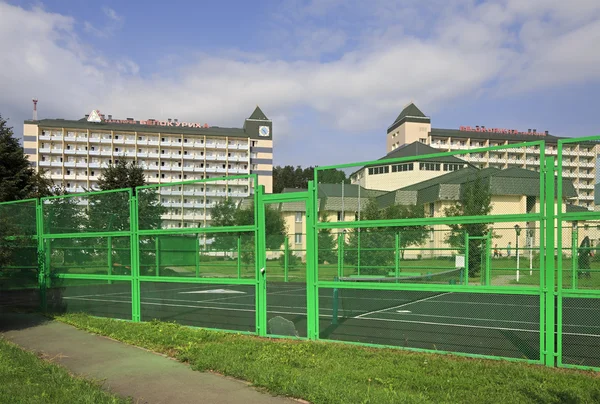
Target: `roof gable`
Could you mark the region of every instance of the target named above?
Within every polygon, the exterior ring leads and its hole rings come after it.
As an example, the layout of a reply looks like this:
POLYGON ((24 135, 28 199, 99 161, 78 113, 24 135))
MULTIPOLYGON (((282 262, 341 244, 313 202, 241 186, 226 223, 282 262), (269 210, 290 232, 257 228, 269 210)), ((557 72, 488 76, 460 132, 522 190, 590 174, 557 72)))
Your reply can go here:
POLYGON ((263 120, 267 121, 269 120, 260 108, 258 105, 248 119, 259 120, 263 120))

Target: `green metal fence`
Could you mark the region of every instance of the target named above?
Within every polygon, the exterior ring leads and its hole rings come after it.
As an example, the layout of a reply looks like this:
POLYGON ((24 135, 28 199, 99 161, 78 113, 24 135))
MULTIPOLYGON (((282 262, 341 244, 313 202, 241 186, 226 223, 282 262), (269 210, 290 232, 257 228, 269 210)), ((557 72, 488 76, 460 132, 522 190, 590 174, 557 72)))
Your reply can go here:
POLYGON ((595 348, 600 341, 600 213, 593 210, 597 138, 560 140, 555 149, 543 141, 506 144, 494 147, 410 156, 317 168, 307 190, 267 196, 256 175, 216 178, 5 203, 0 203, 0 288, 2 305, 15 305, 24 299, 56 312, 84 312, 92 315, 138 321, 157 319, 193 326, 277 337, 333 341, 512 360, 556 366, 600 369, 600 356, 595 348), (352 183, 328 184, 325 179, 332 168, 349 172, 352 183))

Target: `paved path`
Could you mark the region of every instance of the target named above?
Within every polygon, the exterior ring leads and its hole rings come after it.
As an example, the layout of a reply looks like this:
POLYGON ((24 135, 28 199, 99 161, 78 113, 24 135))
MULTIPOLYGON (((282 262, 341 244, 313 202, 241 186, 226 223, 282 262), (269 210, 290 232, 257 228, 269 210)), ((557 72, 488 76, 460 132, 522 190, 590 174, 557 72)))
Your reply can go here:
POLYGON ((102 381, 105 389, 124 397, 133 397, 135 403, 175 403, 179 404, 196 403, 290 404, 298 401, 280 397, 274 397, 260 392, 243 382, 214 374, 194 371, 184 364, 160 355, 83 331, 62 323, 47 320, 39 315, 27 314, 0 314, 0 333, 7 339, 28 350, 40 353, 78 375, 102 381))

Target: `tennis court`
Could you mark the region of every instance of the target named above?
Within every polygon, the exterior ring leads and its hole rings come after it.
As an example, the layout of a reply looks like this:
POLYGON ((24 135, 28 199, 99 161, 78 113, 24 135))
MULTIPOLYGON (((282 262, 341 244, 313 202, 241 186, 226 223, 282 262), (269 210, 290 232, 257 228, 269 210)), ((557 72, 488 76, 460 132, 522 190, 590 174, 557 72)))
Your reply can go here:
MULTIPOLYGON (((540 296, 532 295, 354 289, 335 289, 320 288, 319 297, 320 339, 349 341, 405 347, 538 360, 540 356, 540 296)), ((156 319, 194 326, 240 331, 255 332, 256 316, 255 285, 196 284, 141 282, 141 316, 144 321, 156 319)), ((590 366, 600 366, 600 328, 593 314, 597 304, 593 299, 565 299, 563 306, 563 357, 565 362, 590 366)), ((62 287, 61 309, 71 312, 81 311, 97 316, 131 319, 131 290, 129 282, 100 283, 62 287)), ((267 315, 270 334, 306 337, 306 287, 303 283, 268 282, 267 287, 267 315), (283 318, 293 323, 293 327, 283 327, 273 318, 283 318)))

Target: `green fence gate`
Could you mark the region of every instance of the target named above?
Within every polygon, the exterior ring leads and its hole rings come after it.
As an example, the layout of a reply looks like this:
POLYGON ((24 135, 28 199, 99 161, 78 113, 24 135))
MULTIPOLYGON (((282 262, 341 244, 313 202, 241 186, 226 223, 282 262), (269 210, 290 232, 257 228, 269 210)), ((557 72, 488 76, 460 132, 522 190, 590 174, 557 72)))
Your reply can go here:
POLYGON ((92 315, 138 321, 157 319, 193 326, 268 336, 346 342, 479 357, 507 359, 556 366, 600 369, 599 343, 600 271, 600 214, 581 205, 593 204, 597 140, 593 138, 559 140, 556 152, 544 140, 476 149, 428 154, 316 168, 308 189, 268 196, 254 174, 146 186, 130 189, 57 196, 34 200, 0 203, 0 302, 7 306, 35 291, 43 308, 57 312, 84 312, 92 315), (350 172, 351 183, 327 184, 332 169, 350 172))

